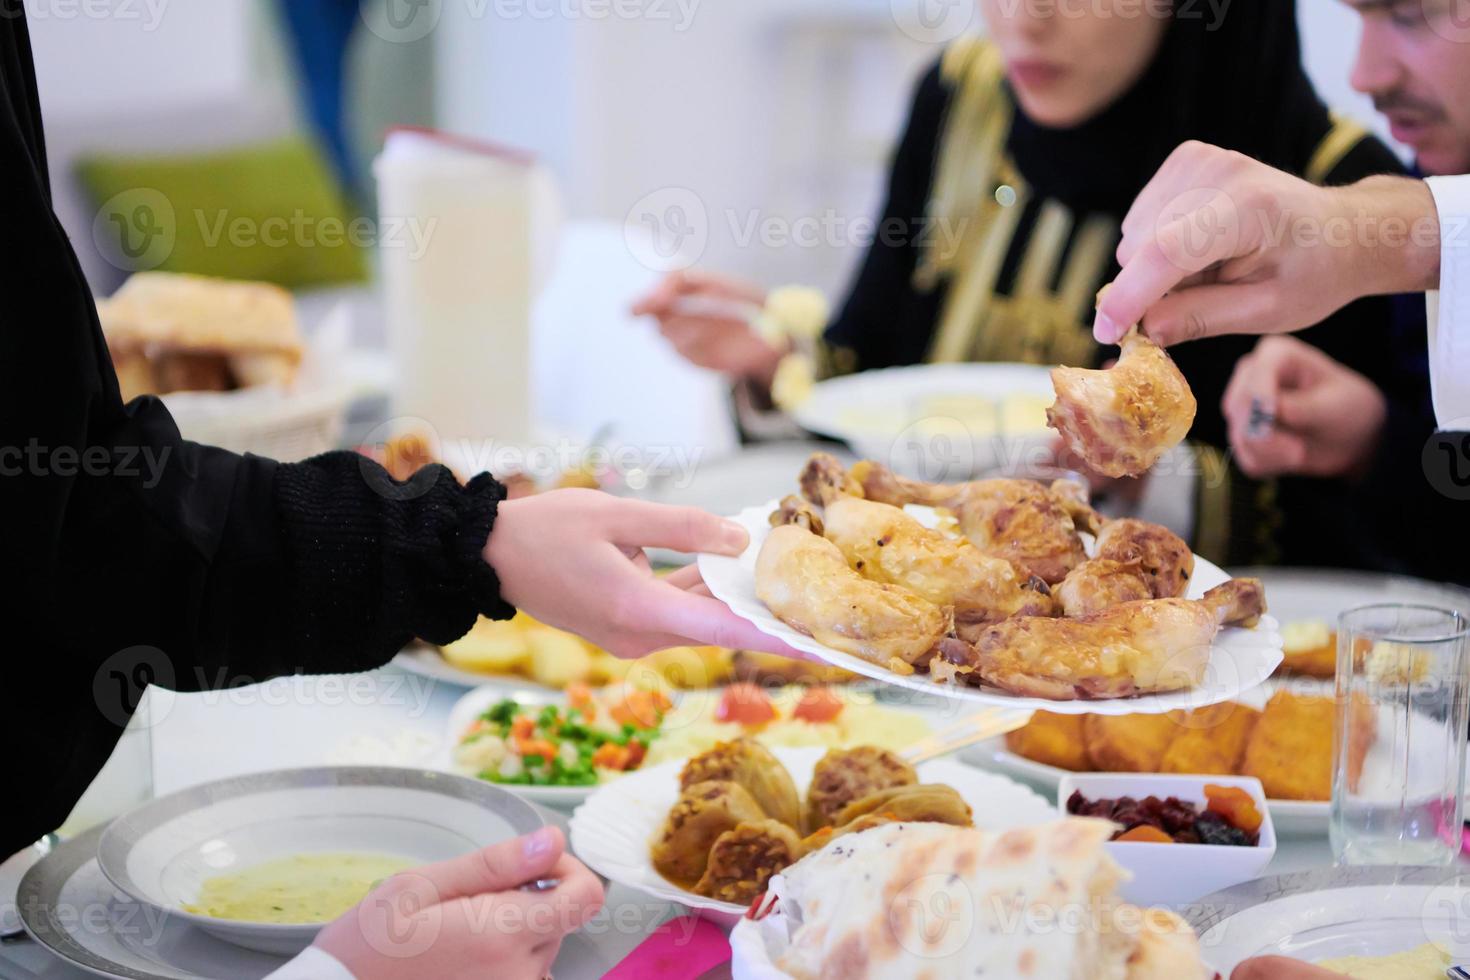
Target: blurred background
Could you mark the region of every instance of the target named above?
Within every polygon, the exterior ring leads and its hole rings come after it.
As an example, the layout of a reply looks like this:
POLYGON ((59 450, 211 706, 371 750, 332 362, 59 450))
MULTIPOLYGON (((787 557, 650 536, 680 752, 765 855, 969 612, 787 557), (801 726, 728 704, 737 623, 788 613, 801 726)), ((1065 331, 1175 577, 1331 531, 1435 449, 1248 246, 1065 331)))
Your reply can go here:
MULTIPOLYGON (((213 214, 252 213, 253 197, 371 217, 379 206, 372 165, 390 125, 430 127, 532 153, 555 187, 529 214, 535 259, 528 301, 533 414, 538 433, 648 445, 693 447, 716 456, 735 445, 723 382, 676 359, 651 326, 628 315, 629 301, 658 278, 660 260, 631 245, 626 226, 688 219, 699 264, 771 286, 800 281, 839 296, 861 251, 857 221, 875 213, 885 161, 903 120, 912 80, 958 32, 981 27, 968 1, 937 7, 937 19, 917 21, 892 0, 362 0, 114 0, 94 3, 48 0, 27 5, 44 110, 56 209, 76 244, 95 292, 106 297, 126 278, 127 265, 99 244, 98 223, 109 200, 146 188, 213 201, 213 214)), ((310 335, 333 309, 344 309, 358 376, 391 384, 393 358, 371 356, 387 343, 379 261, 370 238, 345 250, 277 248, 264 265, 249 259, 236 276, 277 281, 297 293, 302 326, 310 335)), ((1301 0, 1307 66, 1328 103, 1373 126, 1380 120, 1347 85, 1358 21, 1339 0, 1301 0)), ((214 273, 221 256, 203 251, 195 269, 181 239, 163 268, 214 273)))

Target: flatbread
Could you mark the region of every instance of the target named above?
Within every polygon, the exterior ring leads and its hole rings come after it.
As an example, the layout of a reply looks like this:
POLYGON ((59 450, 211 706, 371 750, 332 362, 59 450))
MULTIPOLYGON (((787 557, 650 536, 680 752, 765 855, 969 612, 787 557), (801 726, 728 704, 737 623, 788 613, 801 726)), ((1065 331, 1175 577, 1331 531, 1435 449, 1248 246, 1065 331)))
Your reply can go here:
POLYGON ((1034 827, 992 832, 941 825, 894 823, 838 839, 785 871, 772 885, 783 913, 794 923, 788 948, 777 952, 776 966, 799 980, 854 980, 880 976, 886 980, 918 980, 956 974, 955 964, 963 964, 963 975, 1068 980, 1128 980, 1127 959, 1139 944, 1135 933, 1106 926, 1118 904, 1112 896, 1125 874, 1102 847, 1116 828, 1105 820, 1074 818, 1034 827))

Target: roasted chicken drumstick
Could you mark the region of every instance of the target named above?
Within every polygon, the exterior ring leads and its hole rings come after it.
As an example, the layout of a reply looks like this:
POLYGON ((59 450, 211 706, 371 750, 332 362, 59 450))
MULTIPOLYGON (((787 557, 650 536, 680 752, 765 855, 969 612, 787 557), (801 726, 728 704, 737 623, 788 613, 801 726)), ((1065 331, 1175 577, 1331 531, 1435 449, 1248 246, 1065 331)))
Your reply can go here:
POLYGON ((1069 448, 1094 470, 1110 477, 1137 476, 1149 469, 1164 452, 1181 442, 1192 426, 1197 406, 1189 385, 1168 354, 1136 329, 1122 339, 1122 354, 1114 366, 1103 371, 1058 366, 1051 374, 1057 402, 1048 411, 1048 423, 1060 432, 1069 448))
POLYGON ((1264 592, 1259 579, 1233 579, 1209 591, 1199 601, 1173 598, 1125 602, 1080 619, 1018 617, 985 627, 970 649, 952 641, 943 645, 942 654, 957 670, 956 679, 995 686, 1020 695, 1060 700, 1112 698, 1190 688, 1202 682, 1212 640, 1222 625, 1252 625, 1265 610, 1264 592))
POLYGON ((1055 591, 1066 616, 1079 618, 1125 601, 1183 597, 1187 591, 1194 567, 1194 556, 1183 540, 1163 526, 1132 518, 1105 521, 1097 534, 1096 556, 1073 569, 1055 591))

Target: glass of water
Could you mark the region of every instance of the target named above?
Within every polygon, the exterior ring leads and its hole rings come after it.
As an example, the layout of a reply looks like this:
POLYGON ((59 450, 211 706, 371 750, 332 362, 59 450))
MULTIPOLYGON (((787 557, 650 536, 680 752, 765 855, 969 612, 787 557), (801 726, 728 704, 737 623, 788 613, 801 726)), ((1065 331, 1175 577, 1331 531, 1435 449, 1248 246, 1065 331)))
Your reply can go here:
POLYGON ((1337 640, 1336 719, 1330 837, 1338 864, 1449 865, 1461 851, 1467 729, 1470 720, 1470 649, 1466 617, 1459 612, 1423 605, 1383 604, 1352 609, 1339 616, 1337 640))

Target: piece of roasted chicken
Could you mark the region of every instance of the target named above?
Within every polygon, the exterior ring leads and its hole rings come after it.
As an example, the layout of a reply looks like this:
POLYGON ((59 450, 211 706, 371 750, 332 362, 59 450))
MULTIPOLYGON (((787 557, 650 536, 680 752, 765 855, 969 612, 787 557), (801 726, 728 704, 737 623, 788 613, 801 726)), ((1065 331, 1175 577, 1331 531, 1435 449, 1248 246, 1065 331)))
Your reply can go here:
POLYGON ((767 816, 799 829, 802 818, 801 802, 797 788, 786 768, 765 745, 752 738, 740 737, 717 745, 693 757, 686 762, 680 774, 681 790, 701 782, 724 781, 737 783, 749 792, 767 816))
POLYGON ((1193 425, 1197 404, 1186 380, 1167 353, 1135 328, 1121 342, 1122 352, 1116 364, 1102 371, 1060 366, 1050 372, 1057 400, 1047 413, 1048 424, 1060 432, 1068 448, 1099 473, 1112 477, 1137 476, 1149 469, 1163 453, 1182 441, 1193 425))
POLYGON ((1222 625, 1252 626, 1266 608, 1262 584, 1256 579, 1233 579, 1207 592, 1200 600, 1169 598, 1125 602, 1079 619, 1018 617, 984 628, 973 645, 951 640, 942 646, 942 655, 955 669, 934 672, 968 683, 985 684, 1020 695, 1059 700, 1114 698, 1192 688, 1203 680, 1212 642, 1222 625))
POLYGON ((669 880, 686 887, 698 882, 705 873, 711 847, 720 836, 745 822, 763 821, 766 815, 750 794, 738 784, 726 781, 699 782, 685 788, 669 813, 658 837, 652 845, 651 856, 655 868, 669 880))
POLYGON ((773 819, 745 822, 720 835, 711 847, 705 872, 693 888, 696 893, 722 901, 746 905, 763 892, 770 878, 801 858, 805 850, 802 840, 790 826, 773 819))
POLYGON ((931 484, 902 478, 877 462, 863 461, 854 466, 850 476, 860 484, 865 498, 897 506, 915 503, 952 510, 963 534, 984 554, 1006 559, 1051 585, 1061 582, 1069 571, 1087 559, 1078 531, 1079 519, 1084 527, 1091 527, 1097 519, 1078 484, 1060 480, 1051 486, 1029 479, 988 479, 956 484, 931 484))
POLYGON ((914 768, 891 751, 871 746, 859 746, 849 749, 834 749, 827 752, 816 764, 807 796, 807 830, 812 831, 833 825, 836 818, 849 804, 877 792, 894 787, 917 785, 918 779, 914 768))
POLYGON ((912 672, 916 664, 926 663, 953 628, 953 611, 942 608, 904 588, 867 579, 851 568, 841 550, 832 542, 800 526, 789 524, 773 528, 763 543, 756 559, 755 580, 757 596, 779 620, 821 643, 891 670, 912 672))
POLYGON ((876 582, 900 586, 939 606, 952 608, 958 634, 966 637, 973 627, 1017 615, 1056 615, 1057 606, 1046 583, 1005 559, 986 555, 967 540, 928 528, 898 507, 851 496, 841 496, 826 505, 822 519, 823 535, 838 546, 850 566, 862 576, 876 582))
POLYGON ((1123 602, 1152 598, 1177 598, 1185 595, 1194 569, 1194 556, 1187 544, 1170 530, 1160 525, 1133 518, 1105 521, 1097 532, 1096 556, 1073 569, 1055 591, 1066 617, 1079 618, 1123 602))

